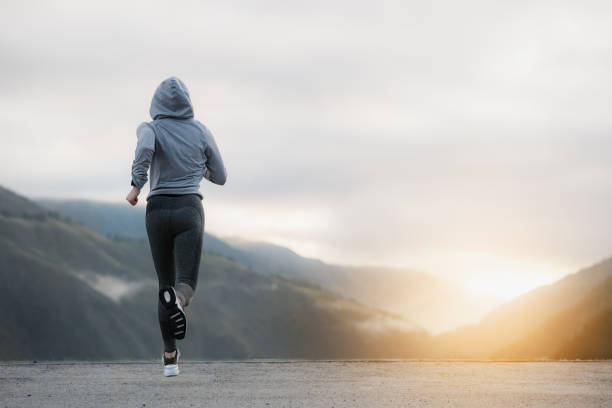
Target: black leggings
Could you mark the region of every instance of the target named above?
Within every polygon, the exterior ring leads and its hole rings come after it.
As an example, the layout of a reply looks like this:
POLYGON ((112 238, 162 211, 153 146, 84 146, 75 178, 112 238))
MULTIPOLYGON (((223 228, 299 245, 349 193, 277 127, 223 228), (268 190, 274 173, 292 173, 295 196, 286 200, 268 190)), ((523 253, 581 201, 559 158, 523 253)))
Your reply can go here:
MULTIPOLYGON (((146 227, 153 259, 158 279, 159 287, 169 285, 174 286, 179 283, 188 284, 195 292, 202 252, 204 225, 204 212, 201 198, 196 194, 186 194, 184 195, 158 195, 152 196, 148 199, 146 209, 146 227)), ((166 309, 158 298, 158 317, 164 345, 166 351, 173 351, 176 347, 176 341, 173 335, 169 317, 166 309)))

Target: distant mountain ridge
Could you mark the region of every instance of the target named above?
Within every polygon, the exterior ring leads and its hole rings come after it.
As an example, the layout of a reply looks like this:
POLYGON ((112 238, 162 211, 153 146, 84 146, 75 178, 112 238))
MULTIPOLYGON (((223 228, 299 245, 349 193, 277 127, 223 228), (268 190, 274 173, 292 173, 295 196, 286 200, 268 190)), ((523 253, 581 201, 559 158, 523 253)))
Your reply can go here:
MULTIPOLYGON (((303 257, 288 248, 264 242, 257 242, 231 237, 220 239, 206 232, 204 240, 204 252, 227 257, 259 273, 270 276, 274 275, 314 284, 370 306, 391 311, 435 333, 480 319, 488 310, 501 303, 495 299, 480 299, 460 287, 429 274, 407 269, 378 266, 340 266, 326 263, 316 259, 303 257), (450 307, 456 313, 447 313, 450 307)), ((36 200, 49 209, 76 220, 109 237, 138 238, 146 239, 144 207, 133 208, 126 204, 103 203, 81 200, 41 199, 36 200)))
MULTIPOLYGON (((125 203, 108 203, 89 200, 72 199, 68 200, 60 199, 40 198, 35 201, 47 210, 84 225, 103 235, 113 238, 124 239, 147 239, 145 223, 145 208, 141 206, 132 207, 125 203)), ((205 239, 204 252, 227 257, 238 260, 244 256, 240 250, 233 247, 205 231, 205 239)))
POLYGON ((16 194, 2 186, 0 186, 0 214, 7 216, 19 217, 46 216, 52 214, 52 211, 22 196, 16 194))

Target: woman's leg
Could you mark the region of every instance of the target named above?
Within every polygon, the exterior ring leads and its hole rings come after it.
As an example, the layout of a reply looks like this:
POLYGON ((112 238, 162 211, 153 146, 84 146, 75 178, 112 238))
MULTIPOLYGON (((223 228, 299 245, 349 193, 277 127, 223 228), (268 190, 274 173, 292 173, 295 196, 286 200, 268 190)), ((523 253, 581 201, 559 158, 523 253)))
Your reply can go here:
POLYGON ((176 284, 175 288, 183 306, 187 306, 190 302, 196 288, 202 252, 204 225, 204 212, 201 200, 196 196, 185 196, 186 205, 178 209, 173 212, 173 222, 176 232, 173 243, 176 275, 176 284))
MULTIPOLYGON (((173 237, 170 222, 170 210, 165 208, 162 201, 151 200, 147 203, 146 222, 146 228, 153 260, 158 278, 158 283, 160 288, 167 285, 174 285, 175 281, 175 270, 173 253, 173 237)), ((165 351, 172 351, 176 349, 176 342, 167 309, 166 309, 158 298, 158 318, 164 344, 165 351)))

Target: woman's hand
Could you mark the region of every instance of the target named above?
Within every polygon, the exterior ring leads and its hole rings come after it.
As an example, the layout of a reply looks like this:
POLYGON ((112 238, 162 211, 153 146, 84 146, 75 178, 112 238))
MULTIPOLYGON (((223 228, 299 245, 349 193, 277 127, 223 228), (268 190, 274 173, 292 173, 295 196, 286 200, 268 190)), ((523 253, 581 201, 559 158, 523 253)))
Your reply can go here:
POLYGON ((132 187, 132 188, 126 197, 126 200, 133 206, 135 206, 137 204, 138 200, 138 196, 140 192, 140 189, 136 187, 132 187))

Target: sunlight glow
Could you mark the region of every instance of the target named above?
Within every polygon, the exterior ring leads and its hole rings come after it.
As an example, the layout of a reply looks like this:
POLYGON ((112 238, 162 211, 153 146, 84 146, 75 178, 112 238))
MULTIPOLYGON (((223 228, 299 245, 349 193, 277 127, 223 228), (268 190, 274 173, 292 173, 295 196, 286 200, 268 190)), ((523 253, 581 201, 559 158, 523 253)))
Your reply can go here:
POLYGON ((455 267, 464 276, 463 285, 474 294, 491 296, 506 300, 513 298, 539 286, 554 282, 560 275, 559 270, 553 266, 539 263, 529 260, 512 259, 490 253, 468 253, 461 256, 455 267))

